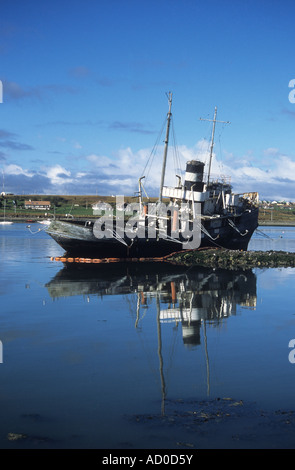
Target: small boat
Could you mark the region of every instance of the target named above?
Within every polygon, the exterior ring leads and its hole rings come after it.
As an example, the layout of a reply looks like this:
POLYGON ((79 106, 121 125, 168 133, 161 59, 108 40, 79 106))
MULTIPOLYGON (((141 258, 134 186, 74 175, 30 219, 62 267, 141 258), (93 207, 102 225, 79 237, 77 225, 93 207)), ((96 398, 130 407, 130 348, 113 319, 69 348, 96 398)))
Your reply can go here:
POLYGON ((7 221, 6 218, 6 201, 5 197, 6 195, 4 189, 4 172, 2 169, 3 181, 3 192, 1 194, 4 200, 4 219, 0 221, 0 225, 10 225, 14 223, 11 221, 7 221))
POLYGON ((5 196, 3 196, 4 198, 4 219, 0 221, 0 225, 11 225, 14 223, 11 221, 6 220, 6 203, 5 196))
POLYGON ((172 100, 172 93, 168 93, 168 109, 164 151, 159 196, 157 203, 144 203, 142 197, 143 189, 142 180, 145 176, 139 178, 138 202, 126 205, 120 196, 116 198, 116 211, 112 205, 105 204, 105 209, 95 221, 87 221, 84 226, 74 221, 68 222, 53 220, 46 231, 69 255, 94 258, 160 258, 175 252, 210 247, 220 247, 235 250, 246 250, 251 237, 258 225, 258 192, 234 194, 230 183, 224 178, 215 179, 211 177, 211 165, 213 153, 215 126, 217 122, 217 109, 215 109, 210 147, 209 171, 206 178, 204 172, 205 163, 197 160, 187 161, 184 181, 178 175, 178 184, 172 188, 164 185, 166 171, 172 100), (124 207, 124 211, 118 210, 124 207))
POLYGON ((49 226, 52 221, 53 220, 47 219, 43 219, 45 220, 38 221, 38 223, 43 225, 47 225, 49 226))

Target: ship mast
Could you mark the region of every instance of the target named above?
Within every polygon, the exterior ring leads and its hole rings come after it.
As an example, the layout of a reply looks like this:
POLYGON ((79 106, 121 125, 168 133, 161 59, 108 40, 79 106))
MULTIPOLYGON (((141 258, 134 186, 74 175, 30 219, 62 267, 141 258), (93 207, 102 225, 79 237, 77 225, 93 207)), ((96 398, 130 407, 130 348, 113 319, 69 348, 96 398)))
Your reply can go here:
POLYGON ((169 110, 167 116, 167 122, 165 142, 164 152, 162 170, 160 187, 159 202, 162 202, 162 194, 164 183, 165 174, 167 157, 168 148, 169 136, 170 124, 171 118, 172 94, 170 91, 168 94, 169 110))
POLYGON ((211 138, 210 151, 210 155, 208 172, 207 185, 209 184, 210 175, 211 171, 211 166, 213 153, 214 141, 215 128, 216 122, 220 123, 224 123, 228 124, 231 122, 227 121, 220 121, 216 120, 217 111, 217 107, 215 107, 214 116, 213 120, 208 119, 204 119, 200 118, 200 120, 213 122, 212 134, 211 138))
POLYGON ((209 164, 208 175, 207 184, 209 184, 209 181, 211 169, 212 158, 213 152, 214 142, 214 138, 216 122, 217 107, 215 107, 213 123, 212 133, 210 149, 210 157, 209 164))

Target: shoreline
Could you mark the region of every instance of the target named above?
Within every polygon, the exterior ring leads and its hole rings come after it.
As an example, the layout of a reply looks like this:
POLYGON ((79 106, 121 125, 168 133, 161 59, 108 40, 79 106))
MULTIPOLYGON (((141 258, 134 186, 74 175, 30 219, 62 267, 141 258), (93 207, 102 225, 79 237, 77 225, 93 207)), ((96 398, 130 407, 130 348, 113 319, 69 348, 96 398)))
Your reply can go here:
MULTIPOLYGON (((274 268, 281 267, 295 267, 295 253, 283 251, 243 251, 218 248, 206 248, 208 249, 190 250, 173 254, 165 257, 164 262, 190 267, 199 266, 215 268, 220 268, 232 270, 245 270, 255 268, 263 268, 270 267, 274 268)), ((272 222, 259 225, 257 228, 270 227, 295 227, 295 223, 272 222)), ((19 218, 10 218, 6 220, 11 220, 15 223, 38 223, 45 219, 41 218, 37 219, 19 218)), ((89 218, 78 218, 79 221, 89 220, 89 218)))
POLYGON ((234 270, 246 270, 254 268, 276 268, 281 267, 285 268, 290 267, 295 267, 295 253, 282 251, 242 251, 213 248, 208 248, 194 251, 182 252, 174 254, 166 258, 166 261, 190 267, 198 266, 234 270))
MULTIPOLYGON (((44 216, 33 217, 27 216, 29 217, 17 217, 9 216, 5 218, 6 221, 11 221, 15 223, 37 223, 44 220, 47 220, 48 218, 44 216)), ((257 228, 262 227, 276 226, 289 227, 295 227, 295 220, 293 221, 260 221, 257 228)), ((69 219, 65 217, 58 217, 57 215, 56 219, 58 220, 75 222, 74 221, 86 222, 88 220, 94 220, 97 218, 94 216, 82 217, 77 217, 74 219, 69 219)), ((5 219, 3 217, 0 217, 0 221, 2 221, 5 219)))
POLYGON ((258 227, 273 226, 277 226, 288 227, 288 226, 292 227, 294 226, 295 228, 295 221, 286 222, 284 221, 271 221, 267 222, 259 222, 259 223, 258 227))

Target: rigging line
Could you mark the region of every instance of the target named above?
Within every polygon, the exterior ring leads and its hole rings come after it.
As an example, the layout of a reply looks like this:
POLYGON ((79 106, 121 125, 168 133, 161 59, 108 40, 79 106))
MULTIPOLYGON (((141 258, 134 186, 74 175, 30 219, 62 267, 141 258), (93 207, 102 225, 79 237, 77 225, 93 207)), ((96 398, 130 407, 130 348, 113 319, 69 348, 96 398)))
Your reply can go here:
POLYGON ((210 149, 212 137, 212 133, 214 125, 213 121, 208 117, 210 116, 208 112, 207 118, 209 119, 203 119, 203 121, 209 121, 208 123, 207 133, 210 134, 208 138, 206 138, 206 142, 208 145, 204 161, 205 165, 209 168, 206 170, 209 175, 210 170, 209 165, 210 167, 210 149), (209 123, 212 121, 212 124, 209 123))
POLYGON ((149 157, 143 169, 141 176, 144 176, 144 175, 145 172, 149 165, 149 168, 146 175, 145 176, 147 177, 148 177, 151 167, 152 162, 156 152, 156 150, 159 144, 160 139, 163 133, 164 128, 166 123, 166 119, 165 119, 162 125, 162 127, 159 133, 155 143, 152 149, 149 157))
POLYGON ((178 322, 176 321, 172 323, 174 323, 172 337, 171 344, 168 351, 169 351, 169 361, 166 367, 166 371, 167 377, 166 382, 169 386, 170 379, 170 375, 173 364, 174 356, 176 355, 177 347, 179 344, 179 331, 181 331, 181 328, 178 328, 178 322))
POLYGON ((175 134, 174 123, 171 115, 171 132, 173 145, 172 146, 173 150, 173 154, 174 170, 176 174, 177 157, 176 148, 176 139, 175 134))
POLYGON ((203 154, 204 152, 205 143, 207 145, 208 141, 209 143, 209 138, 206 136, 208 134, 209 136, 209 130, 208 130, 206 135, 206 132, 205 133, 198 141, 199 145, 200 145, 198 151, 197 149, 197 154, 203 154))
POLYGON ((213 241, 217 240, 219 237, 219 233, 214 239, 201 223, 195 222, 197 223, 197 227, 205 234, 213 241))
POLYGON ((243 236, 247 235, 248 231, 246 228, 246 231, 243 233, 241 233, 240 230, 239 230, 231 219, 228 219, 228 222, 230 226, 234 229, 242 236, 243 236))
POLYGON ((125 241, 114 229, 106 228, 105 232, 106 231, 107 233, 107 231, 111 233, 111 237, 113 237, 118 241, 125 245, 125 246, 130 247, 131 245, 129 246, 125 241))
POLYGON ((269 239, 271 239, 271 237, 270 237, 262 231, 257 228, 256 231, 259 235, 263 236, 269 239))
POLYGON ((210 143, 210 142, 212 131, 212 126, 208 121, 207 125, 207 129, 205 132, 204 136, 202 140, 202 146, 201 150, 203 151, 206 144, 207 150, 207 154, 206 161, 209 155, 210 143))
POLYGON ((225 124, 227 123, 223 123, 221 126, 221 128, 218 137, 219 144, 220 160, 219 165, 220 171, 223 171, 223 165, 222 150, 221 141, 221 137, 225 129, 225 124))
POLYGON ((151 350, 147 343, 147 339, 143 328, 141 331, 141 327, 136 327, 137 336, 140 344, 143 350, 143 351, 146 355, 147 362, 149 366, 149 369, 157 381, 158 377, 158 368, 157 366, 157 370, 154 365, 153 366, 154 358, 154 351, 151 351, 151 350))
POLYGON ((182 175, 183 177, 183 170, 181 169, 181 165, 180 158, 178 148, 176 140, 176 136, 173 118, 171 119, 172 127, 172 135, 173 145, 174 153, 173 151, 174 159, 174 166, 175 174, 179 172, 182 173, 181 177, 182 175))
POLYGON ((218 161, 218 165, 219 165, 220 172, 223 172, 223 167, 222 156, 221 139, 221 132, 218 137, 219 147, 219 149, 220 161, 218 161))
POLYGON ((181 244, 186 244, 189 242, 182 242, 182 241, 177 239, 170 236, 165 233, 163 234, 166 236, 162 237, 168 240, 166 241, 169 241, 181 244))

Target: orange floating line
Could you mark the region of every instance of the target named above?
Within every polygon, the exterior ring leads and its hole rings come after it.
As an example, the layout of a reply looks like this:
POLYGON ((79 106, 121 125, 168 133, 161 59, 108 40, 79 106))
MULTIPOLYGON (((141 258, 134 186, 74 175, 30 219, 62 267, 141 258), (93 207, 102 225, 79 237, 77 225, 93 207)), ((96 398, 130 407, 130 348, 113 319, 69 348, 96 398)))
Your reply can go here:
POLYGON ((172 255, 167 255, 169 256, 150 258, 93 258, 95 259, 89 258, 82 258, 78 257, 74 258, 72 257, 68 258, 64 257, 50 257, 51 261, 59 261, 65 263, 81 263, 92 264, 90 263, 96 264, 105 263, 128 262, 132 262, 130 263, 139 262, 161 262, 165 261, 167 257, 172 255))

